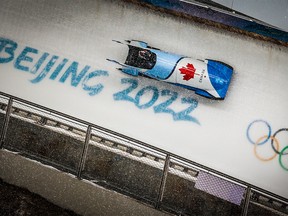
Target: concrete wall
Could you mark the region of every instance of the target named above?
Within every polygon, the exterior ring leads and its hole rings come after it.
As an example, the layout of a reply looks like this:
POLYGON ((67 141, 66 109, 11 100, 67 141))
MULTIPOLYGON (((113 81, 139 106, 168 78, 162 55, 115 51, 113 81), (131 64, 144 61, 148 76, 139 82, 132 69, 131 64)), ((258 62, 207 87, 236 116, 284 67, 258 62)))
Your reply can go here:
POLYGON ((142 216, 151 215, 167 215, 128 197, 92 184, 85 181, 81 181, 74 177, 68 174, 46 166, 13 153, 1 150, 0 153, 0 177, 5 181, 15 185, 23 187, 46 198, 50 201, 60 206, 74 211, 79 214, 95 216, 100 215, 136 215, 144 215, 142 216))
MULTIPOLYGON (((111 147, 110 151, 99 144, 94 146, 90 144, 83 173, 83 177, 95 182, 99 185, 130 195, 138 199, 154 205, 158 196, 162 172, 161 165, 157 167, 157 162, 150 160, 149 164, 130 158, 128 153, 119 152, 115 154, 115 150, 111 147)), ((46 126, 41 125, 37 122, 25 121, 14 116, 11 116, 5 144, 5 148, 21 152, 21 153, 48 164, 52 164, 60 169, 74 173, 76 172, 83 146, 83 140, 58 132, 53 131, 46 126)), ((240 215, 241 208, 215 197, 200 191, 194 188, 195 182, 186 179, 169 172, 163 202, 163 208, 189 213, 196 213, 200 214, 204 211, 214 213, 221 212, 222 215, 229 215, 229 211, 233 211, 235 215, 240 215)), ((7 159, 5 163, 10 163, 7 159)))
MULTIPOLYGON (((161 162, 150 161, 145 163, 130 154, 111 147, 104 146, 99 142, 96 146, 93 140, 94 145, 90 143, 86 162, 83 173, 83 178, 93 180, 97 185, 78 180, 74 176, 44 165, 33 160, 2 150, 0 154, 0 177, 8 182, 28 189, 65 208, 71 209, 80 214, 88 215, 165 215, 153 209, 158 195, 162 171, 161 162), (136 200, 120 194, 115 191, 134 197, 136 200), (145 201, 141 205, 138 201, 145 201)), ((5 148, 17 150, 22 154, 52 165, 69 172, 75 173, 83 146, 83 137, 75 136, 71 133, 63 133, 63 130, 53 128, 49 126, 39 124, 37 120, 26 119, 20 118, 14 113, 10 119, 5 148)), ((191 174, 190 179, 177 174, 174 169, 170 167, 168 175, 162 204, 161 208, 171 212, 192 215, 241 215, 241 207, 232 204, 194 188, 195 183, 191 174)), ((271 204, 270 208, 265 208, 261 205, 251 203, 249 211, 259 214, 280 215, 280 213, 271 209, 276 207, 271 204)), ((3 121, 3 114, 0 114, 0 126, 3 121)))

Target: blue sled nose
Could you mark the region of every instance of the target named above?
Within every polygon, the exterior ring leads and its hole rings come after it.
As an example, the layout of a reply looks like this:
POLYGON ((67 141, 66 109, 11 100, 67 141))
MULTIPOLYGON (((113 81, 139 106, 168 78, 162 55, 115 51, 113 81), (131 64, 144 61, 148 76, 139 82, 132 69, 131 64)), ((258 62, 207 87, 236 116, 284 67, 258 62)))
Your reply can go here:
POLYGON ((209 77, 212 84, 212 85, 219 95, 220 97, 220 99, 224 99, 228 90, 228 88, 230 84, 233 72, 233 68, 225 63, 213 60, 208 60, 207 66, 208 70, 209 77))

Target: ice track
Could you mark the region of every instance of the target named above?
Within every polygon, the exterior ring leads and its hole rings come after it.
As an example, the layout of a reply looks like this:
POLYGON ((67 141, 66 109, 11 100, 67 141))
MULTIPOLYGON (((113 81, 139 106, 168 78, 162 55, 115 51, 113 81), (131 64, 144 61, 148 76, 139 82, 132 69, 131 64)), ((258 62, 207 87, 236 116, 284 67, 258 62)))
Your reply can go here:
MULTIPOLYGON (((64 83, 60 83, 59 79, 51 80, 47 78, 37 84, 31 83, 31 73, 18 70, 12 62, 0 64, 0 91, 40 104, 124 134, 205 165, 282 196, 288 198, 288 190, 284 190, 288 177, 288 172, 281 168, 277 158, 269 162, 264 162, 257 159, 253 153, 253 146, 247 138, 246 131, 250 123, 258 119, 267 121, 272 129, 272 134, 280 128, 288 128, 288 102, 287 97, 288 85, 288 48, 267 43, 218 29, 211 28, 182 19, 120 1, 105 0, 89 1, 23 1, 15 1, 1 0, 0 17, 0 37, 7 38, 18 43, 18 47, 15 53, 15 59, 26 46, 38 49, 41 53, 46 52, 60 57, 79 62, 79 68, 88 65, 96 69, 108 71, 109 76, 99 78, 96 83, 101 82, 105 88, 98 94, 91 96, 81 89, 70 85, 71 75, 64 83), (171 52, 201 59, 209 58, 223 61, 234 67, 235 71, 226 99, 222 101, 213 101, 196 95, 191 91, 142 77, 134 78, 120 73, 114 64, 105 60, 119 54, 119 46, 115 46, 112 39, 134 39, 146 41, 152 46, 171 52), (166 101, 168 97, 160 97, 163 89, 177 92, 177 100, 168 107, 177 112, 187 108, 187 104, 180 101, 184 98, 193 98, 197 103, 197 107, 189 114, 198 120, 200 124, 190 121, 175 121, 170 113, 155 113, 153 107, 166 101), (138 105, 151 101, 152 92, 143 90, 141 95, 138 91, 149 86, 158 89, 160 96, 152 107, 139 109, 132 101, 117 100, 112 96, 127 88, 130 84, 120 83, 123 78, 131 78, 138 83, 138 87, 129 94, 132 98, 139 97, 138 105)), ((267 128, 261 122, 254 125, 250 134, 253 141, 267 134, 267 128)), ((288 134, 283 133, 277 137, 281 150, 287 145, 288 134)), ((274 153, 269 142, 258 153, 268 157, 274 153)), ((23 62, 28 67, 34 65, 39 55, 34 55, 34 62, 23 62)), ((283 157, 283 161, 288 167, 287 158, 283 157)))

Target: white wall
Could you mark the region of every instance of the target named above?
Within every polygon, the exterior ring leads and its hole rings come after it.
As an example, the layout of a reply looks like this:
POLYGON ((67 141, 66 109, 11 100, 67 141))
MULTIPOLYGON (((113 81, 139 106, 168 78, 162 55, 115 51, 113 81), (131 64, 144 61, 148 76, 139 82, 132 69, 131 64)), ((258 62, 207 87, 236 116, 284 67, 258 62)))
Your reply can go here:
MULTIPOLYGON (((0 63, 0 91, 5 92, 111 129, 200 163, 288 198, 288 190, 283 186, 287 183, 288 171, 281 168, 277 157, 269 162, 264 162, 256 158, 253 152, 253 146, 246 137, 246 131, 249 124, 257 119, 267 120, 272 128, 272 134, 280 128, 287 128, 288 118, 287 82, 288 78, 287 67, 288 52, 287 48, 260 42, 253 39, 200 25, 135 6, 117 1, 57 1, 9 1, 1 0, 0 17, 0 37, 9 38, 18 44, 13 60, 6 63, 0 63), (165 89, 176 92, 179 98, 168 107, 176 112, 187 108, 187 104, 181 103, 181 98, 191 97, 199 104, 190 115, 197 119, 200 124, 190 121, 174 121, 170 113, 155 113, 153 107, 167 100, 166 96, 160 96, 152 107, 145 109, 139 109, 132 102, 121 100, 114 100, 113 95, 127 88, 128 84, 121 84, 121 78, 131 78, 115 70, 115 65, 105 60, 120 54, 121 48, 110 40, 113 39, 137 39, 147 41, 153 46, 172 52, 203 59, 210 58, 223 61, 235 67, 235 73, 225 101, 214 101, 197 96, 191 91, 143 78, 135 78, 139 83, 138 88, 130 93, 131 98, 145 86, 152 86, 160 92, 165 89), (64 72, 73 61, 78 62, 81 69, 86 65, 91 66, 86 75, 95 70, 106 70, 109 76, 97 76, 86 83, 86 87, 101 83, 104 88, 97 95, 91 96, 84 90, 85 76, 80 80, 77 88, 71 85, 71 75, 62 83, 64 72), (50 54, 42 66, 46 65, 52 55, 60 56, 51 71, 43 80, 37 83, 32 83, 42 70, 42 68, 35 74, 30 72, 44 51, 50 54), (17 69, 16 60, 26 46, 38 49, 38 54, 29 53, 32 62, 25 60, 18 64, 29 68, 27 72, 17 69), (48 78, 64 58, 70 59, 55 81, 48 78)), ((250 134, 254 141, 267 133, 267 129, 263 123, 256 123, 251 128, 250 134)), ((268 157, 274 153, 269 143, 257 148, 260 155, 268 157)), ((282 150, 287 144, 288 134, 284 132, 276 136, 282 150)), ((148 102, 153 96, 147 92, 141 97, 140 104, 148 102)), ((7 60, 9 51, 2 49, 0 57, 7 60)), ((287 156, 282 156, 283 164, 287 167, 287 156)))

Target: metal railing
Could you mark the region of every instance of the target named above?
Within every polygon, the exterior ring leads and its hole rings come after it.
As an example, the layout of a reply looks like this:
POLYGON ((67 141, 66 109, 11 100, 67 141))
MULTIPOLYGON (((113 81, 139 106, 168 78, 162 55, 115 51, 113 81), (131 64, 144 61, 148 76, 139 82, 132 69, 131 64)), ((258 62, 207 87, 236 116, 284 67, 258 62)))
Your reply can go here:
MULTIPOLYGON (((77 155, 78 163, 74 168, 63 166, 57 162, 48 160, 44 162, 54 165, 57 168, 63 168, 63 170, 70 172, 75 175, 80 179, 90 176, 83 174, 87 160, 89 146, 95 142, 121 150, 135 157, 143 158, 144 157, 158 164, 158 169, 161 169, 161 176, 159 176, 159 183, 156 198, 150 202, 157 209, 163 210, 163 199, 166 188, 166 184, 170 169, 178 170, 196 178, 199 170, 208 172, 215 175, 219 176, 224 179, 240 185, 246 188, 245 196, 242 201, 241 210, 241 215, 247 215, 250 203, 256 200, 261 196, 268 198, 268 202, 280 202, 282 208, 287 209, 288 200, 285 198, 261 188, 203 165, 148 144, 116 132, 91 123, 45 107, 2 92, 0 92, 0 111, 4 113, 3 125, 0 124, 1 133, 0 142, 0 148, 6 148, 6 137, 9 126, 10 119, 12 115, 16 114, 21 117, 30 118, 34 117, 39 125, 46 125, 56 127, 62 130, 63 128, 67 131, 72 132, 74 137, 81 141, 81 154, 77 155), (37 110, 37 113, 30 110, 37 110)), ((32 154, 30 156, 41 161, 44 160, 32 154)), ((175 210, 173 211, 182 214, 175 210)))

